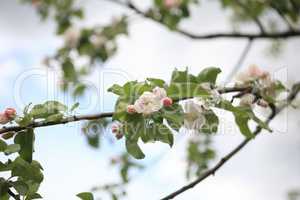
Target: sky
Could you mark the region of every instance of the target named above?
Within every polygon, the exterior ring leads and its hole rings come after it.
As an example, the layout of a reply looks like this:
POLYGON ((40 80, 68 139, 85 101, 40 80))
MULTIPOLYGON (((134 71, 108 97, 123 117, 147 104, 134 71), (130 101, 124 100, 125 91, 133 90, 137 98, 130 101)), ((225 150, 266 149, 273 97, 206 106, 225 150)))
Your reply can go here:
MULTIPOLYGON (((153 22, 135 16, 129 30, 129 37, 118 38, 119 51, 113 58, 86 80, 92 86, 85 98, 74 100, 67 95, 60 92, 57 86, 58 75, 55 71, 47 70, 40 62, 45 56, 53 54, 63 41, 54 35, 56 25, 51 21, 42 22, 31 7, 18 4, 16 0, 0 0, 0 90, 2 94, 0 101, 0 110, 14 106, 19 112, 28 102, 39 103, 49 99, 57 99, 69 105, 77 101, 82 102, 77 113, 93 113, 105 111, 112 111, 116 97, 106 92, 107 88, 115 83, 123 83, 129 80, 142 80, 146 77, 156 77, 168 80, 175 67, 182 69, 188 67, 191 72, 196 73, 209 66, 219 66, 223 72, 219 82, 224 81, 236 62, 247 41, 223 39, 200 41, 195 41, 173 32, 153 22)), ((291 189, 300 188, 300 156, 299 111, 290 109, 271 122, 271 127, 275 130, 272 134, 266 133, 262 134, 224 166, 212 177, 177 198, 178 200, 197 199, 265 200, 263 199, 286 200, 286 193, 291 189)), ((35 159, 40 161, 44 168, 45 179, 41 187, 41 193, 45 200, 76 200, 75 194, 89 190, 92 186, 104 184, 118 179, 118 173, 108 165, 107 159, 124 148, 123 141, 113 143, 105 142, 99 151, 89 147, 80 131, 80 123, 70 124, 37 129, 35 159)), ((138 199, 149 200, 157 199, 181 187, 188 181, 184 178, 185 168, 185 137, 176 137, 175 144, 171 150, 164 144, 152 144, 142 145, 147 157, 143 162, 152 166, 148 169, 134 176, 135 178, 130 186, 128 199, 138 199)), ((267 70, 287 84, 299 81, 299 61, 300 39, 291 39, 284 44, 282 53, 275 57, 269 56, 266 50, 270 44, 263 40, 255 42, 242 67, 244 69, 251 64, 255 64, 267 70)), ((230 29, 230 24, 217 3, 209 1, 200 8, 193 9, 193 19, 183 23, 182 28, 195 32, 225 31, 230 29)), ((86 9, 86 20, 78 25, 85 26, 107 22, 111 17, 127 11, 111 3, 98 0, 81 1, 80 4, 86 9)), ((230 116, 221 117, 223 124, 221 130, 226 133, 215 137, 214 144, 220 157, 228 152, 243 139, 233 125, 230 116)), ((249 25, 242 30, 256 31, 256 27, 249 25)), ((145 7, 148 3, 139 1, 137 5, 145 7)))

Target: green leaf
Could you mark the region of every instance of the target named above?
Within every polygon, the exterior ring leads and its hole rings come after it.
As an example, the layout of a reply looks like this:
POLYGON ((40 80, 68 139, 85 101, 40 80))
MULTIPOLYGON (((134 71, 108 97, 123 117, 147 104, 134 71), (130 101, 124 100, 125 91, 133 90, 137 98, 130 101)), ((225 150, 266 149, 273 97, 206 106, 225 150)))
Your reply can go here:
POLYGON ((141 149, 140 148, 137 143, 137 140, 131 140, 127 138, 126 139, 126 146, 127 152, 135 158, 138 159, 143 159, 145 156, 141 149))
POLYGON ((149 81, 151 85, 156 86, 163 88, 165 84, 165 81, 160 79, 154 78, 147 78, 147 81, 149 81))
POLYGON ((71 107, 70 111, 72 112, 79 107, 80 104, 78 102, 76 103, 71 107))
POLYGON ((174 103, 172 106, 168 107, 164 107, 161 112, 162 113, 162 117, 167 121, 169 126, 173 129, 177 131, 180 129, 184 122, 184 115, 182 107, 177 103, 174 103))
POLYGON ((82 200, 94 200, 93 194, 88 192, 82 192, 84 193, 80 193, 76 195, 78 197, 82 200))
POLYGON ((66 59, 62 64, 62 69, 64 73, 64 77, 66 81, 71 82, 75 82, 77 79, 77 74, 74 66, 70 59, 66 59))
POLYGON ((111 92, 115 94, 120 96, 124 94, 124 90, 123 87, 117 84, 115 84, 109 88, 108 91, 109 92, 111 92))
POLYGON ((83 95, 85 90, 86 90, 86 85, 81 83, 79 84, 75 87, 75 88, 73 92, 73 97, 83 96, 81 95, 83 95))
POLYGON ((40 194, 36 193, 32 194, 31 194, 27 196, 25 200, 39 199, 42 199, 42 196, 40 194))
POLYGON ((19 149, 21 148, 19 144, 10 144, 12 145, 8 145, 4 152, 6 154, 4 155, 9 155, 17 152, 21 150, 19 149))
POLYGON ((221 72, 220 68, 210 67, 208 68, 206 68, 200 72, 197 78, 200 83, 208 82, 214 84, 216 83, 216 80, 219 73, 221 73, 221 72))
POLYGON ((63 111, 61 112, 67 111, 68 107, 65 105, 57 101, 46 101, 44 104, 44 105, 48 110, 53 111, 63 111))
POLYGON ((258 118, 255 115, 251 109, 252 108, 238 106, 238 107, 233 106, 230 102, 226 100, 222 100, 221 103, 216 107, 227 110, 233 113, 236 122, 241 132, 245 137, 249 138, 253 138, 254 136, 248 125, 249 121, 252 120, 256 122, 261 127, 265 129, 270 131, 270 129, 265 122, 262 121, 258 118))
POLYGON ((29 188, 27 184, 25 182, 21 181, 15 181, 17 182, 13 182, 12 184, 15 189, 19 194, 23 196, 26 195, 27 191, 28 193, 29 188))
POLYGON ((167 92, 168 96, 174 100, 180 100, 188 98, 203 96, 209 96, 210 94, 203 88, 197 83, 192 83, 189 82, 185 83, 172 83, 167 90, 167 92))
POLYGON ((247 138, 253 138, 254 136, 248 125, 249 119, 250 118, 246 115, 241 113, 234 113, 235 119, 236 122, 242 134, 247 138))
POLYGON ((7 146, 6 142, 1 139, 0 140, 0 152, 4 152, 6 150, 7 146))
POLYGON ((189 74, 187 69, 184 71, 179 71, 176 69, 175 69, 172 74, 171 80, 171 84, 174 83, 198 83, 197 77, 193 75, 189 74))
POLYGON ((35 138, 33 129, 27 129, 24 131, 18 132, 14 140, 15 145, 16 144, 19 144, 21 149, 20 149, 19 153, 20 157, 27 161, 27 162, 31 163, 32 161, 32 155, 34 151, 34 142, 35 138))
POLYGON ((44 120, 47 122, 58 122, 62 120, 64 115, 60 113, 56 114, 54 114, 49 116, 44 120))
POLYGON ((214 133, 216 133, 218 131, 219 119, 217 115, 212 111, 214 110, 210 110, 204 113, 205 123, 201 128, 200 132, 209 134, 214 133))
POLYGON ((168 127, 163 124, 154 124, 152 128, 147 128, 147 135, 151 135, 151 138, 155 141, 159 141, 170 145, 171 148, 173 146, 174 140, 173 135, 171 131, 168 127))
POLYGON ((37 183, 41 183, 43 179, 43 175, 41 171, 41 167, 39 163, 36 161, 32 161, 32 163, 29 163, 20 157, 18 157, 13 161, 12 176, 20 177, 25 181, 29 181, 33 182, 30 184, 37 183))

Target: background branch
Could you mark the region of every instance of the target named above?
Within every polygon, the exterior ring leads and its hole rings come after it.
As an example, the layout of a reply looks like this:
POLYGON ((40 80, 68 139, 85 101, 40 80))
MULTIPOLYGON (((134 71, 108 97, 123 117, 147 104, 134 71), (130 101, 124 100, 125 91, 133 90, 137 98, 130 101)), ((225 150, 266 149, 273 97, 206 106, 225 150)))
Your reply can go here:
MULTIPOLYGON (((231 32, 204 34, 197 34, 193 33, 183 30, 177 28, 177 29, 172 30, 183 35, 191 39, 200 39, 198 40, 207 39, 226 38, 247 39, 253 40, 254 39, 285 39, 293 37, 300 37, 300 31, 296 30, 291 30, 279 32, 267 33, 263 32, 259 33, 247 33, 231 32)), ((112 2, 129 9, 133 11, 137 14, 143 17, 164 25, 165 24, 161 21, 156 19, 148 15, 148 14, 141 10, 136 6, 134 4, 131 0, 129 0, 126 2, 121 1, 117 0, 108 0, 106 1, 112 2)), ((264 30, 262 26, 260 25, 259 25, 261 30, 264 30)), ((257 24, 261 24, 260 22, 257 24)))
MULTIPOLYGON (((177 196, 192 188, 204 180, 208 177, 215 174, 218 169, 220 168, 229 160, 247 145, 251 140, 252 139, 246 139, 242 142, 228 154, 224 157, 212 168, 204 173, 194 181, 174 192, 161 199, 162 200, 167 200, 172 199, 177 196)), ((267 124, 279 113, 293 101, 296 97, 300 90, 300 82, 293 86, 292 90, 287 98, 287 100, 285 104, 284 104, 280 107, 276 109, 275 105, 270 108, 272 108, 272 112, 271 114, 266 121, 267 124)), ((255 132, 254 130, 254 135, 256 136, 260 133, 262 129, 261 127, 257 126, 255 132)))

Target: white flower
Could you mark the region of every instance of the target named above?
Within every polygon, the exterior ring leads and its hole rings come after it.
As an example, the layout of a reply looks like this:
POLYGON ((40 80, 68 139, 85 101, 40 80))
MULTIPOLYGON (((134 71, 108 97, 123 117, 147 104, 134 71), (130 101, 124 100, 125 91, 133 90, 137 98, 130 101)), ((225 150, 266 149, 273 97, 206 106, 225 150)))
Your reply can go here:
POLYGON ((265 79, 265 81, 270 80, 271 80, 270 74, 267 72, 261 69, 255 65, 251 65, 247 70, 247 71, 239 73, 236 77, 236 79, 237 83, 241 84, 250 82, 256 80, 261 80, 265 79))
POLYGON ((251 106, 253 103, 255 99, 255 95, 251 94, 246 94, 242 96, 240 100, 240 106, 251 106))
POLYGON ((68 28, 64 34, 65 45, 71 48, 75 48, 77 45, 79 41, 81 34, 80 29, 73 27, 69 27, 71 28, 68 28))
POLYGON ((134 106, 137 113, 141 113, 147 115, 151 114, 151 113, 159 111, 162 107, 162 103, 161 101, 154 93, 150 92, 145 92, 135 101, 134 106))
POLYGON ((190 99, 183 102, 183 108, 185 116, 184 117, 184 127, 191 130, 199 130, 205 123, 205 118, 203 114, 206 111, 205 104, 197 99, 193 98, 195 99, 190 99))
POLYGON ((167 93, 165 89, 164 88, 156 87, 153 89, 153 94, 160 100, 164 99, 163 98, 167 97, 167 93))
POLYGON ((90 39, 90 40, 94 47, 99 48, 105 45, 105 44, 107 40, 105 37, 98 34, 93 35, 90 39))

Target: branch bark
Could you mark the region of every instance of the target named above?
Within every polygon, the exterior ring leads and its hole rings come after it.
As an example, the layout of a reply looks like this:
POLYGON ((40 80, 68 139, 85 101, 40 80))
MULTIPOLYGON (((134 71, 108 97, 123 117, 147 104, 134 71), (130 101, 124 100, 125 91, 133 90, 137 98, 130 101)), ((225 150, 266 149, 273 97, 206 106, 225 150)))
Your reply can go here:
MULTIPOLYGON (((162 200, 167 200, 172 199, 190 189, 191 189, 204 180, 210 176, 215 174, 218 169, 219 169, 228 161, 235 155, 243 149, 251 140, 252 139, 246 139, 243 141, 235 148, 228 154, 224 157, 212 168, 204 173, 194 181, 184 186, 178 190, 172 193, 161 199, 162 200)), ((274 106, 272 106, 272 113, 268 118, 266 121, 267 124, 279 113, 291 103, 296 97, 300 90, 300 82, 293 86, 292 90, 287 98, 287 99, 286 103, 281 106, 282 107, 277 108, 274 106)), ((262 131, 261 127, 257 126, 255 131, 254 132, 255 136, 256 136, 262 131)))

